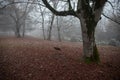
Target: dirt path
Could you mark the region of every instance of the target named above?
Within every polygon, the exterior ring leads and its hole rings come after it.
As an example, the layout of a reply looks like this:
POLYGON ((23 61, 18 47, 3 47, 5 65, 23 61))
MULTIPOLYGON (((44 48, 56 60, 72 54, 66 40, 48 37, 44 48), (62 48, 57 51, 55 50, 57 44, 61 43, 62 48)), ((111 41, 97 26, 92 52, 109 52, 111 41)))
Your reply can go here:
POLYGON ((14 38, 0 38, 0 80, 120 80, 120 49, 119 47, 105 46, 99 46, 98 45, 100 54, 101 62, 99 65, 94 63, 90 64, 85 64, 82 60, 81 62, 82 50, 82 44, 80 43, 61 42, 49 41, 40 40, 36 39, 26 38, 27 39, 19 38, 20 39, 14 38))

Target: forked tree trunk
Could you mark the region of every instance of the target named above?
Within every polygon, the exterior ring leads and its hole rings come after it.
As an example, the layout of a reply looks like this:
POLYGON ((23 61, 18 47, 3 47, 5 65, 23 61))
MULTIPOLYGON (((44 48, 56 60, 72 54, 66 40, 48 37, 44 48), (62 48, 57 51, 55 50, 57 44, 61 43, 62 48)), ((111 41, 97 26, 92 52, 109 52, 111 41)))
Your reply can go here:
POLYGON ((48 40, 51 40, 52 30, 54 19, 55 15, 53 13, 52 16, 52 20, 51 20, 49 29, 48 34, 48 40))
POLYGON ((99 57, 98 52, 95 41, 95 31, 96 23, 94 21, 88 20, 86 23, 86 19, 80 17, 79 19, 80 19, 82 33, 83 43, 83 56, 86 62, 87 60, 87 62, 90 61, 88 62, 92 61, 99 62, 100 61, 99 57), (87 28, 90 27, 92 28, 87 28))
POLYGON ((99 20, 100 20, 101 14, 102 13, 105 2, 104 2, 102 5, 100 0, 97 4, 99 4, 99 6, 97 7, 92 8, 92 9, 87 6, 89 5, 86 5, 84 0, 81 1, 83 2, 79 1, 78 6, 78 10, 81 9, 81 12, 77 14, 78 19, 79 18, 81 25, 82 32, 83 44, 83 56, 86 62, 87 59, 87 61, 91 61, 94 62, 92 61, 98 62, 100 61, 98 52, 97 47, 95 41, 95 29, 99 20))

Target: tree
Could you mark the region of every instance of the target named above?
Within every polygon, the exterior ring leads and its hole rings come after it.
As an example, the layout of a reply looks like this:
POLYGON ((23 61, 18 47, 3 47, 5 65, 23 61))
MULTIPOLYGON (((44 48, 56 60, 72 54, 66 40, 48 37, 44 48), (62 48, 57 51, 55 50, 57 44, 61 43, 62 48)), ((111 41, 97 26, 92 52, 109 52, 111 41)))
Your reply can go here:
MULTIPOLYGON (((26 29, 30 29, 31 27, 30 25, 29 28, 25 25, 28 23, 28 19, 30 22, 31 19, 29 13, 32 11, 33 7, 32 2, 33 4, 35 0, 26 0, 22 1, 24 0, 4 0, 0 2, 0 12, 3 11, 3 14, 7 16, 5 17, 7 17, 9 18, 5 21, 4 21, 8 26, 11 25, 12 27, 11 26, 12 31, 14 31, 16 37, 20 37, 23 36, 24 37, 26 29), (5 22, 9 20, 11 22, 12 22, 12 26, 11 24, 11 23, 9 23, 5 22), (25 1, 26 1, 27 2, 23 2, 25 1), (11 20, 8 19, 10 18, 11 20)), ((1 27, 4 27, 5 28, 3 24, 1 27)), ((3 17, 5 18, 4 15, 3 17)))
POLYGON ((10 16, 6 14, 6 10, 4 10, 0 12, 0 35, 6 35, 7 34, 7 35, 11 35, 14 28, 14 23, 10 16), (8 33, 8 34, 7 33, 8 33))
POLYGON ((61 43, 62 39, 61 41, 61 35, 60 31, 61 25, 59 24, 59 20, 57 15, 57 27, 58 35, 58 39, 61 43))
POLYGON ((109 20, 109 22, 107 26, 107 34, 112 35, 108 37, 110 38, 108 39, 115 39, 116 41, 120 41, 120 33, 119 35, 120 29, 120 1, 119 0, 115 0, 114 5, 113 3, 114 8, 114 12, 112 12, 113 15, 111 17, 112 20, 115 20, 113 21, 109 20), (114 27, 113 28, 113 26, 114 26, 114 27))
MULTIPOLYGON (((79 0, 74 2, 71 1, 73 0, 64 0, 64 2, 68 3, 68 10, 64 11, 59 11, 55 9, 55 8, 51 6, 47 0, 42 0, 45 6, 56 15, 61 16, 67 16, 69 15, 77 17, 80 21, 82 30, 83 46, 83 56, 85 60, 94 61, 100 62, 99 61, 99 57, 97 47, 95 41, 95 36, 94 38, 95 33, 95 29, 99 20, 100 20, 102 11, 103 11, 103 8, 105 4, 108 1, 106 0, 79 0), (76 2, 77 6, 75 6, 75 2, 76 2)), ((52 0, 55 1, 59 1, 57 0, 52 0)))
POLYGON ((51 34, 54 21, 55 17, 55 16, 56 15, 52 14, 50 22, 50 25, 48 31, 48 40, 51 40, 51 34))
MULTIPOLYGON (((9 7, 12 12, 13 13, 9 13, 9 14, 13 20, 15 24, 15 36, 17 37, 21 37, 21 33, 20 29, 21 30, 22 25, 23 26, 23 30, 22 31, 23 31, 22 35, 24 38, 25 32, 25 21, 29 12, 33 9, 32 8, 31 4, 27 3, 21 4, 17 3, 19 4, 14 4, 10 6, 9 7)), ((17 1, 13 0, 7 1, 10 3, 14 2, 12 3, 14 3, 17 1)), ((32 1, 34 2, 35 0, 32 1)))
POLYGON ((43 11, 42 9, 40 5, 39 4, 41 14, 42 20, 42 27, 43 35, 44 41, 46 39, 45 34, 45 26, 44 28, 45 21, 44 16, 45 8, 43 11))
MULTIPOLYGON (((51 35, 52 35, 51 31, 52 33, 53 22, 54 24, 55 15, 53 13, 51 17, 50 26, 48 32, 48 40, 51 40, 51 35)), ((52 0, 53 6, 56 10, 58 3, 58 1, 56 1, 52 0)))
POLYGON ((80 41, 81 37, 81 29, 79 25, 80 25, 79 22, 80 21, 72 16, 62 17, 58 17, 57 15, 58 19, 56 19, 56 22, 55 27, 53 31, 55 31, 57 32, 53 32, 56 37, 58 36, 58 40, 61 41, 59 40, 63 41, 61 40, 65 41, 63 40, 69 41, 73 41, 71 42, 75 41, 73 42, 80 41), (55 29, 56 28, 58 29, 55 29))

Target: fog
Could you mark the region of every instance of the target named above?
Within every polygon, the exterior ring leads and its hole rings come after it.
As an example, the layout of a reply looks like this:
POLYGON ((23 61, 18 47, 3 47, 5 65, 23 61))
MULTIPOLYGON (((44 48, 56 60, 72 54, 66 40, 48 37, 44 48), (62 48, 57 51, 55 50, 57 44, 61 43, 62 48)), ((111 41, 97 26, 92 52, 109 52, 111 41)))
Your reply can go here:
MULTIPOLYGON (((3 0, 5 1, 0 0, 0 36, 19 36, 24 37, 29 36, 41 39, 48 39, 48 36, 51 36, 51 40, 60 41, 80 42, 82 41, 81 30, 80 24, 78 19, 72 16, 63 17, 61 16, 56 16, 49 11, 48 9, 43 6, 36 4, 30 4, 33 3, 38 3, 42 4, 42 2, 38 0, 25 0, 23 1, 28 1, 32 2, 28 4, 26 3, 21 3, 13 4, 9 5, 4 8, 3 7, 11 2, 12 0, 3 0), (16 26, 19 26, 17 29, 16 26), (16 32, 19 31, 19 33, 16 32), (53 20, 53 24, 52 22, 53 20), (50 34, 52 35, 49 35, 50 34)), ((96 36, 96 42, 99 44, 109 44, 115 46, 120 46, 120 24, 116 23, 117 22, 119 22, 120 23, 120 8, 119 3, 117 7, 116 4, 118 4, 112 1, 114 0, 110 0, 112 4, 111 6, 111 4, 107 3, 105 6, 103 13, 109 17, 115 21, 113 21, 111 20, 102 15, 100 20, 97 26, 96 30, 95 34, 96 32, 95 38, 96 36), (113 4, 114 8, 114 10, 112 6, 113 4)), ((64 3, 60 3, 56 6, 58 10, 62 8, 61 5, 64 6, 64 3)), ((13 0, 15 1, 22 1, 20 0, 13 0)), ((65 9, 64 7, 63 10, 65 9)))

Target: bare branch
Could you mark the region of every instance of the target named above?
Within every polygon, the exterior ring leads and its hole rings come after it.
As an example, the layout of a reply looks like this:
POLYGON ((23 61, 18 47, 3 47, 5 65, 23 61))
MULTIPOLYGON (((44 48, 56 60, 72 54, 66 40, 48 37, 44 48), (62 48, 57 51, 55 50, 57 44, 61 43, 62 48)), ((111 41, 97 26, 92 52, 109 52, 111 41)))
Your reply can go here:
POLYGON ((110 1, 106 1, 111 5, 111 6, 114 10, 114 7, 110 1))
POLYGON ((103 16, 112 21, 120 25, 120 22, 117 21, 112 19, 113 18, 111 18, 107 16, 103 13, 102 14, 103 16))
POLYGON ((62 11, 58 11, 53 8, 48 2, 47 0, 42 0, 46 7, 52 12, 56 15, 61 16, 65 16, 69 15, 76 16, 76 14, 74 10, 62 11))
POLYGON ((72 10, 72 7, 71 2, 72 1, 68 0, 69 8, 69 10, 72 10))

